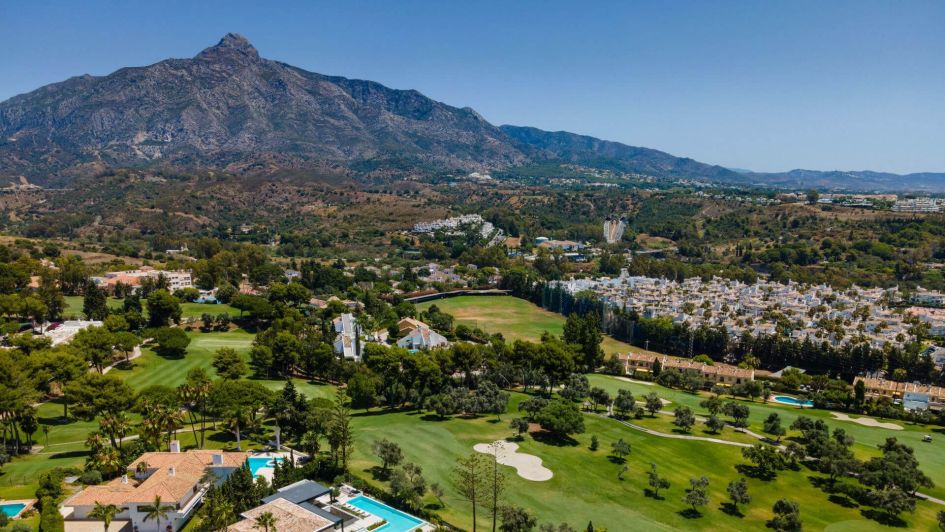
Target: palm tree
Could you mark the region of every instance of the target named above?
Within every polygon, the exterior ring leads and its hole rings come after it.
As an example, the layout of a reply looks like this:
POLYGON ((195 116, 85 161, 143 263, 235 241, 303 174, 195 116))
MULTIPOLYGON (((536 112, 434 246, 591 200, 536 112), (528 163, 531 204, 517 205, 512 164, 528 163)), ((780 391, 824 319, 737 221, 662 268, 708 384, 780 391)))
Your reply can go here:
POLYGON ((245 427, 249 422, 247 412, 242 408, 238 408, 230 413, 228 423, 235 432, 237 443, 237 450, 241 452, 241 427, 245 427))
POLYGON ((104 523, 105 532, 108 532, 109 527, 114 517, 125 509, 112 504, 104 505, 96 501, 93 510, 88 513, 89 517, 102 520, 104 523))
POLYGON ((120 449, 122 444, 123 439, 131 429, 131 424, 124 413, 112 414, 108 413, 103 415, 100 421, 100 430, 108 436, 113 446, 120 449))
POLYGON ((160 496, 156 495, 152 504, 139 507, 139 511, 145 513, 143 521, 147 521, 154 519, 156 522, 158 530, 160 530, 160 523, 162 519, 166 519, 170 511, 174 510, 175 506, 165 505, 163 504, 160 496))
POLYGON ((265 532, 275 532, 275 524, 277 520, 272 513, 267 511, 255 518, 254 523, 254 528, 262 530, 265 532))
POLYGON ((190 419, 190 423, 199 449, 204 447, 204 439, 206 416, 206 403, 210 390, 210 381, 197 381, 183 384, 178 388, 181 399, 186 407, 190 419), (199 414, 201 427, 199 440, 197 440, 196 425, 199 414))

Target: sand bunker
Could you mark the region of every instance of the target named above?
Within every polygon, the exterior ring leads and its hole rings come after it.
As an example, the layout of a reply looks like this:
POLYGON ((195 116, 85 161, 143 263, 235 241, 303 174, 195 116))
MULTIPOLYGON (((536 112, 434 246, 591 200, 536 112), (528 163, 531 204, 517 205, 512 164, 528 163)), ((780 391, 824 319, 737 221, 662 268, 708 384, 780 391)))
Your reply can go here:
POLYGON ((490 444, 483 443, 474 445, 474 450, 481 453, 491 455, 495 453, 498 463, 516 468, 518 476, 527 480, 536 481, 546 481, 551 479, 553 475, 552 471, 542 465, 542 460, 536 456, 517 452, 518 447, 516 443, 500 440, 490 444))
POLYGON ((888 422, 880 422, 875 419, 867 417, 853 418, 843 413, 831 412, 832 416, 836 419, 842 421, 847 421, 857 423, 865 426, 879 428, 883 428, 891 430, 903 430, 903 427, 897 424, 888 422))
POLYGON ((652 382, 639 380, 626 377, 622 377, 618 376, 617 379, 636 384, 644 385, 649 386, 653 386, 656 384, 652 382))

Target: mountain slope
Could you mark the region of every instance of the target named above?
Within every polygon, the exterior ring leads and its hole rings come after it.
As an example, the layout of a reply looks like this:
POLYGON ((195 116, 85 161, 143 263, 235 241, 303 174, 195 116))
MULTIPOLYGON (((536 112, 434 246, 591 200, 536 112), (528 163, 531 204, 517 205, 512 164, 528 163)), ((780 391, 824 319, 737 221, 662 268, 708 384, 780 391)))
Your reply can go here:
POLYGON ((341 162, 379 158, 413 159, 433 162, 448 167, 473 167, 522 163, 526 158, 506 141, 502 132, 470 109, 459 109, 432 100, 415 91, 392 90, 374 82, 324 76, 262 58, 245 38, 229 33, 217 45, 205 50, 192 59, 169 59, 146 67, 124 68, 104 77, 80 76, 0 103, 0 173, 7 176, 22 174, 41 181, 46 173, 67 172, 74 165, 98 161, 105 165, 144 165, 199 166, 228 169, 270 158, 283 167, 320 161, 341 162))
POLYGON ((510 137, 517 148, 535 159, 564 162, 664 177, 695 178, 709 179, 721 181, 738 181, 742 178, 738 173, 722 167, 709 165, 687 158, 676 157, 657 150, 632 146, 562 131, 550 132, 530 127, 504 125, 499 128, 510 137))
POLYGON ((528 127, 494 126, 471 109, 454 107, 432 100, 413 90, 395 90, 374 82, 318 74, 262 57, 244 37, 229 33, 215 45, 188 59, 170 59, 144 67, 124 68, 105 76, 79 76, 0 102, 0 179, 13 180, 23 177, 41 185, 67 185, 78 177, 100 175, 103 170, 119 167, 151 167, 174 170, 211 170, 237 174, 261 174, 312 169, 332 175, 372 170, 391 175, 405 171, 500 169, 540 162, 572 163, 660 177, 700 179, 732 184, 756 184, 787 187, 862 190, 945 191, 945 174, 912 174, 908 176, 870 172, 825 172, 802 170, 772 174, 739 172, 662 152, 565 132, 550 132, 528 127))
POLYGON ((882 192, 899 191, 930 192, 945 192, 945 173, 936 173, 926 172, 922 173, 902 174, 868 171, 825 171, 796 169, 787 172, 773 173, 748 173, 743 175, 745 183, 761 184, 774 187, 793 188, 814 188, 826 190, 878 191, 882 192))

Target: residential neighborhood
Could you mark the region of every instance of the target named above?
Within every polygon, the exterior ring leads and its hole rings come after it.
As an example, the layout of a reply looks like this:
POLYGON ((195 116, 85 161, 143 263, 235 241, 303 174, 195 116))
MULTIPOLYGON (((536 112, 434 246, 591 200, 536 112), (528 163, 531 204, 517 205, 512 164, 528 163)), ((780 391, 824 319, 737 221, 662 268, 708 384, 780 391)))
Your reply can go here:
MULTIPOLYGON (((916 324, 923 323, 935 331, 941 331, 945 325, 945 314, 939 310, 914 307, 903 308, 893 304, 901 302, 902 294, 897 288, 863 288, 855 286, 842 291, 827 285, 809 286, 793 282, 783 283, 764 281, 749 284, 740 281, 715 277, 706 282, 695 276, 681 282, 665 279, 631 276, 624 272, 616 278, 574 279, 553 283, 572 294, 592 292, 610 306, 635 311, 647 318, 666 317, 691 327, 723 327, 734 339, 744 333, 769 335, 781 332, 801 341, 806 338, 835 346, 864 341, 874 348, 903 345, 914 337, 916 324)), ((922 295, 924 302, 935 302, 941 294, 924 291, 922 295)))

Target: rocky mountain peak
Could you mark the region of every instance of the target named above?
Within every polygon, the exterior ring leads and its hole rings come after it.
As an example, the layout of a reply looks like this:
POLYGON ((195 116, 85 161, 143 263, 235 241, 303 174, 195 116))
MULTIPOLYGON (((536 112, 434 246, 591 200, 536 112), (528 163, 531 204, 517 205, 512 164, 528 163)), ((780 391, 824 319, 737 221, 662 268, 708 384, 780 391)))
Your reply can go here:
POLYGON ((211 59, 227 56, 236 56, 254 60, 258 60, 260 56, 258 52, 248 39, 241 35, 236 33, 226 33, 216 45, 205 49, 199 53, 196 58, 211 59))

